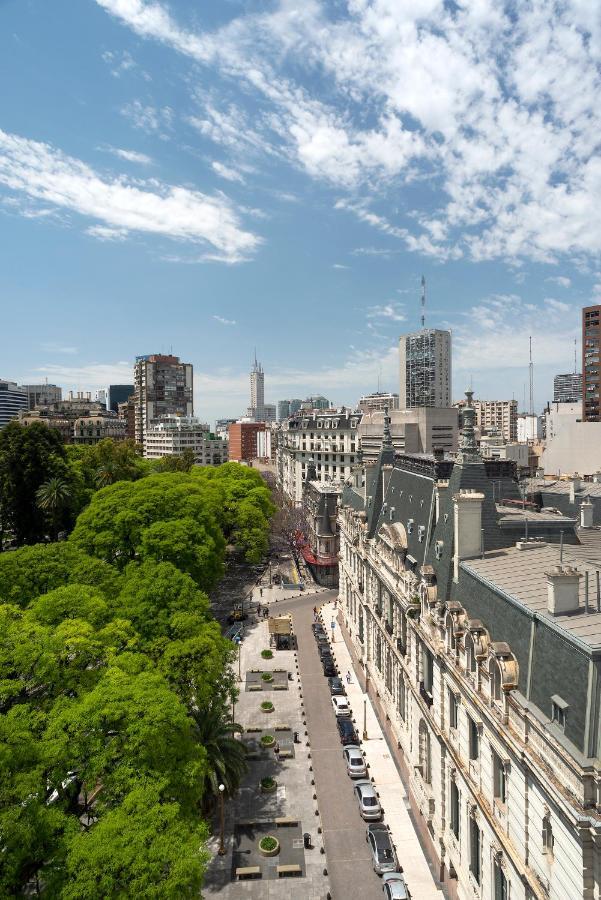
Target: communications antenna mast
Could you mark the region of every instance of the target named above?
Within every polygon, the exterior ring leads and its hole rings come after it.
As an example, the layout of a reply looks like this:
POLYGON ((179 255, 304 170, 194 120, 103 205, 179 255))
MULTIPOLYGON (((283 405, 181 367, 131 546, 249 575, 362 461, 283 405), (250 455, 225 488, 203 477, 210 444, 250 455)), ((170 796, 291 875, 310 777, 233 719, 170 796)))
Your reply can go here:
POLYGON ((529 398, 530 408, 529 410, 531 417, 534 413, 533 388, 533 373, 532 350, 532 338, 530 335, 529 342, 529 398))
POLYGON ((426 293, 426 281, 424 276, 422 274, 421 283, 421 324, 422 330, 425 326, 425 315, 426 293))

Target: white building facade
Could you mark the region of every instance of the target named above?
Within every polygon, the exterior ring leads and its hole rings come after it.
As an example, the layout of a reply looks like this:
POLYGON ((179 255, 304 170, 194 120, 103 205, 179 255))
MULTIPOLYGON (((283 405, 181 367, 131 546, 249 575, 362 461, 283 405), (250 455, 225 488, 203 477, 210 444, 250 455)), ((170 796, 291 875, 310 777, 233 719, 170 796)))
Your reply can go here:
POLYGON ((402 335, 399 340, 399 363, 400 369, 399 392, 399 409, 421 407, 451 407, 452 378, 451 367, 451 333, 445 330, 424 328, 417 332, 402 335))
POLYGON ((183 417, 173 416, 152 422, 146 431, 146 439, 144 449, 144 457, 151 459, 159 459, 165 456, 180 455, 187 451, 193 451, 196 465, 220 465, 228 460, 228 442, 209 432, 208 426, 194 417, 183 417))

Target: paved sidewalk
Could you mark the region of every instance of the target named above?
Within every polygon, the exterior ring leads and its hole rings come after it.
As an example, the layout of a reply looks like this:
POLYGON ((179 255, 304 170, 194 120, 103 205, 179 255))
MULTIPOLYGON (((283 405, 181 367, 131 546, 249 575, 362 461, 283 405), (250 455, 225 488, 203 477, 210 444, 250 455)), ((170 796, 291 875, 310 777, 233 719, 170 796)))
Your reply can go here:
POLYGON ((336 621, 332 646, 334 656, 346 687, 346 692, 356 720, 358 733, 362 733, 365 708, 368 739, 363 741, 362 746, 385 812, 385 821, 389 825, 412 897, 421 899, 434 898, 441 900, 443 892, 433 875, 408 810, 409 802, 406 791, 377 718, 370 698, 364 693, 354 672, 350 652, 343 638, 337 621, 338 613, 333 603, 326 603, 320 609, 324 625, 328 633, 332 634, 331 621, 336 621), (347 685, 345 676, 350 670, 353 682, 347 685))

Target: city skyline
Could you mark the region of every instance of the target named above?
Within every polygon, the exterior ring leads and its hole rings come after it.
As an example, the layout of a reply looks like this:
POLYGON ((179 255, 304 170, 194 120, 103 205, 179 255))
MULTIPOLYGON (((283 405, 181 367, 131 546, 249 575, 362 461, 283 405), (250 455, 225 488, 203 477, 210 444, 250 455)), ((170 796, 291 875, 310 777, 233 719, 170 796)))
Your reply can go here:
POLYGON ((493 6, 453 11, 435 2, 410 10, 379 1, 380 24, 371 20, 367 3, 344 9, 333 3, 211 4, 194 15, 184 0, 150 4, 137 0, 85 0, 74 9, 63 0, 51 5, 37 1, 0 7, 0 72, 13 89, 0 100, 0 224, 6 261, 0 275, 5 308, 0 377, 26 384, 48 380, 77 391, 130 382, 136 355, 172 351, 194 364, 197 413, 207 419, 240 414, 248 402, 248 367, 255 343, 265 371, 269 401, 326 390, 333 403, 349 405, 377 387, 398 392, 398 336, 419 327, 421 275, 427 280, 426 326, 453 330, 453 401, 470 382, 480 398, 521 398, 528 379, 528 336, 533 335, 536 407, 552 398, 554 374, 571 371, 574 338, 580 338, 580 308, 595 302, 601 291, 594 154, 599 122, 598 24, 583 6, 523 11, 513 29, 493 6), (351 65, 343 47, 366 66, 351 65), (102 339, 90 341, 92 322, 102 339))

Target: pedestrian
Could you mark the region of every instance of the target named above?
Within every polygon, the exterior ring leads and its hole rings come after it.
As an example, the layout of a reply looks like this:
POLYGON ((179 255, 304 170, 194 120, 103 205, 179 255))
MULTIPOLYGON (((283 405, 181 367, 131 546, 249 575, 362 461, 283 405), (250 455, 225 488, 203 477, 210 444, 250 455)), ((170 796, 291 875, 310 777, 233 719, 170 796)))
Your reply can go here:
POLYGON ((262 599, 263 593, 263 589, 261 586, 260 591, 260 596, 262 599))
POLYGON ((313 609, 313 613, 315 618, 317 617, 317 613, 318 611, 316 606, 314 606, 313 609))
POLYGON ((260 616, 261 614, 262 608, 260 603, 258 603, 257 608, 257 616, 260 616))
POLYGON ((279 743, 276 741, 274 748, 274 753, 275 757, 279 762, 279 758, 280 750, 279 743))
POLYGON ((263 609, 263 617, 266 618, 268 617, 268 608, 266 605, 263 609))
POLYGON ((350 671, 351 670, 347 671, 346 678, 347 684, 350 684, 352 681, 352 677, 350 671))

